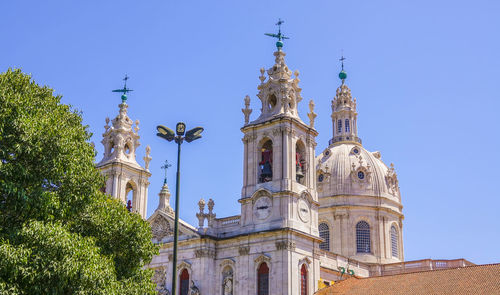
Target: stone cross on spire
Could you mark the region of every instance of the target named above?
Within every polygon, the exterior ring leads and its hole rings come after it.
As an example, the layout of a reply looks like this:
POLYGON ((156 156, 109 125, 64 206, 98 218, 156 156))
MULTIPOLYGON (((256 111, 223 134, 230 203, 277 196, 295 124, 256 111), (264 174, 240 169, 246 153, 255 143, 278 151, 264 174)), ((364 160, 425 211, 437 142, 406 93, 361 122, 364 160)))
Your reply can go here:
POLYGON ((341 61, 341 72, 339 73, 339 77, 342 81, 342 83, 343 85, 347 76, 346 72, 344 70, 344 60, 346 60, 346 59, 343 55, 342 53, 341 59, 340 57, 339 61, 341 61))
POLYGON ((167 172, 168 168, 169 168, 173 165, 169 164, 168 160, 165 160, 165 161, 164 165, 160 166, 162 167, 160 168, 165 170, 164 182, 166 185, 167 181, 167 172))
POLYGON ((111 91, 114 92, 123 93, 122 97, 121 95, 122 103, 126 103, 127 97, 126 93, 133 91, 134 90, 128 89, 126 85, 127 81, 129 78, 126 74, 123 80, 125 81, 123 89, 116 89, 111 91))
POLYGON ((281 26, 284 22, 283 20, 279 19, 279 21, 275 24, 278 26, 279 30, 278 29, 278 34, 265 33, 266 36, 270 36, 271 37, 276 38, 279 40, 276 42, 276 46, 277 48, 279 52, 283 46, 283 44, 282 40, 287 39, 289 39, 289 37, 284 36, 281 32, 281 26))

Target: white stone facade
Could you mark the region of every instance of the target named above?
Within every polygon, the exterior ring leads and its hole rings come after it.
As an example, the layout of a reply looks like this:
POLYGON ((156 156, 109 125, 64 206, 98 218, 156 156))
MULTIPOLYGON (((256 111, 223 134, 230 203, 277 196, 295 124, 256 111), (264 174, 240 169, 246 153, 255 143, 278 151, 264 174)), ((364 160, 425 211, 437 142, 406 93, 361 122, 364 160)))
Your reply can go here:
MULTIPOLYGON (((158 209, 148 219, 152 227, 153 241, 161 246, 160 254, 156 256, 148 267, 155 269, 154 279, 158 286, 159 294, 180 294, 181 288, 189 287, 181 294, 289 294, 293 295, 312 294, 318 289, 322 281, 332 281, 353 272, 362 277, 383 273, 380 265, 404 261, 402 237, 402 203, 396 174, 393 166, 388 167, 383 163, 379 152, 372 153, 365 150, 357 134, 357 122, 356 103, 343 79, 332 103, 333 136, 327 148, 317 156, 315 152, 317 132, 314 128, 314 101, 309 102, 308 125, 299 118, 297 106, 302 101, 298 70, 292 75, 285 62, 285 53, 279 49, 275 54, 275 64, 268 70, 261 69, 258 97, 263 105, 256 120, 251 121, 250 96, 245 96, 243 136, 243 185, 239 202, 241 206, 241 215, 220 218, 216 217, 213 200, 200 200, 197 216, 199 223, 197 228, 180 220, 179 233, 178 265, 172 270, 174 212, 170 205, 170 193, 166 182, 162 187, 158 209), (177 290, 171 292, 171 277, 174 270, 178 276, 177 290), (266 286, 267 281, 267 292, 259 293, 258 287, 266 286)), ((106 151, 103 159, 98 165, 109 178, 105 191, 124 201, 128 182, 136 184, 138 196, 133 206, 144 218, 147 199, 149 152, 146 157, 146 169, 135 163, 135 151, 139 138, 126 114, 126 105, 121 104, 119 116, 113 122, 113 127, 107 126, 103 141, 106 151), (127 146, 131 153, 123 153, 127 146)))

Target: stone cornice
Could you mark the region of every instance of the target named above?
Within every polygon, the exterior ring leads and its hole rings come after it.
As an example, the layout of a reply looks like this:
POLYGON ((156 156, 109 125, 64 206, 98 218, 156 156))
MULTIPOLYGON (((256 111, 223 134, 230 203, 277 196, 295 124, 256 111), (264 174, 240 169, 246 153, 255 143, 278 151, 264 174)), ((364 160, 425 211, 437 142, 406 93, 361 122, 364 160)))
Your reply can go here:
POLYGON ((331 206, 327 208, 320 208, 319 212, 320 211, 330 211, 327 209, 363 209, 372 210, 378 212, 382 211, 390 213, 395 215, 402 220, 404 219, 404 214, 400 213, 389 208, 373 206, 359 205, 343 205, 341 206, 331 206))
POLYGON ((277 125, 281 123, 293 123, 303 131, 308 134, 312 134, 314 137, 318 135, 318 133, 315 129, 310 127, 303 122, 295 118, 286 116, 279 116, 265 121, 254 123, 250 123, 244 126, 240 129, 244 134, 252 130, 255 131, 263 128, 267 128, 271 126, 277 125))

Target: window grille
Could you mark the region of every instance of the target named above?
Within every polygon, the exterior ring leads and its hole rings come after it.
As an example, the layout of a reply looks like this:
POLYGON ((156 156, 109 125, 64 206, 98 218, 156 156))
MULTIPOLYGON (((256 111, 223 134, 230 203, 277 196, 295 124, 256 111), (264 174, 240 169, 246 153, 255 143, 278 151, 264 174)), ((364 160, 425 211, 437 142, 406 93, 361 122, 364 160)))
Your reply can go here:
POLYGON ((342 120, 338 120, 337 125, 338 134, 339 133, 343 132, 342 131, 342 120))
POLYGON ((350 132, 350 128, 349 119, 345 119, 345 130, 347 133, 350 132))
POLYGON ((330 247, 329 243, 330 241, 330 237, 329 226, 325 223, 321 223, 318 228, 319 230, 319 235, 323 240, 324 238, 324 242, 321 242, 319 246, 322 250, 330 251, 330 247))
POLYGON ((395 226, 391 226, 390 234, 391 236, 391 248, 392 256, 398 258, 399 258, 398 239, 398 234, 397 230, 395 226))
POLYGON ((371 253, 370 229, 370 227, 368 223, 364 221, 361 221, 357 223, 356 228, 356 235, 357 253, 371 253))
POLYGON ((264 262, 259 266, 257 276, 258 274, 258 286, 257 295, 269 295, 269 269, 266 263, 264 262))

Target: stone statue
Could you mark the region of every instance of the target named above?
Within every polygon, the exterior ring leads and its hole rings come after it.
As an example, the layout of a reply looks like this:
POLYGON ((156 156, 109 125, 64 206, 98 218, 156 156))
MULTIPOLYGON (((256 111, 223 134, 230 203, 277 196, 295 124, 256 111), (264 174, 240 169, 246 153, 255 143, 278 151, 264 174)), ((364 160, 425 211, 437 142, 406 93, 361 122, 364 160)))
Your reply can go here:
POLYGON ((194 284, 194 281, 191 281, 190 294, 191 295, 201 295, 201 294, 198 287, 194 284))
POLYGON ((223 289, 224 293, 222 294, 227 295, 232 295, 233 293, 233 286, 232 279, 230 278, 226 278, 224 281, 223 289))

